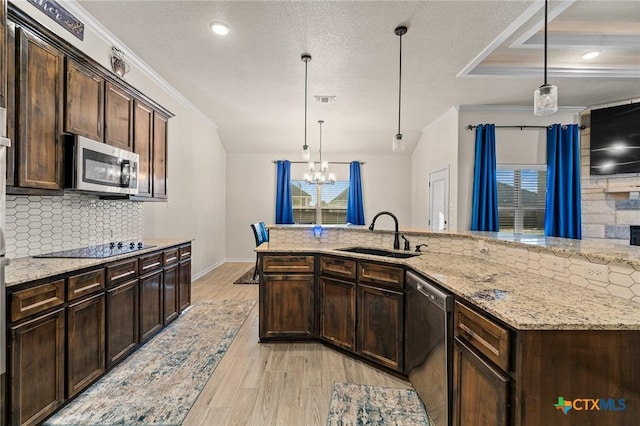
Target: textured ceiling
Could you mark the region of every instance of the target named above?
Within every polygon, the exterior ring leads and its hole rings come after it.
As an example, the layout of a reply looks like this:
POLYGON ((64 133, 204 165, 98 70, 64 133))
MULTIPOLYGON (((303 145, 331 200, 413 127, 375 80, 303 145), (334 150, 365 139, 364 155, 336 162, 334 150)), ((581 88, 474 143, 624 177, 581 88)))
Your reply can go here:
MULTIPOLYGON (((107 28, 132 52, 144 61, 218 125, 218 131, 227 152, 272 152, 295 155, 304 141, 304 65, 299 56, 306 51, 314 57, 308 66, 309 101, 307 138, 314 152, 318 147, 318 120, 323 119, 323 154, 330 159, 331 154, 356 154, 360 152, 391 154, 391 140, 397 129, 398 99, 398 39, 393 29, 402 23, 410 28, 403 38, 402 131, 407 142, 407 154, 413 151, 422 129, 452 106, 464 104, 532 105, 533 92, 542 82, 542 46, 534 40, 541 27, 543 1, 395 1, 389 2, 301 1, 109 1, 83 0, 78 3, 107 28), (229 23, 232 32, 226 37, 215 36, 207 26, 214 19, 229 23), (338 101, 327 104, 313 103, 313 95, 336 95, 338 101)), ((624 24, 630 34, 640 26, 640 1, 550 2, 550 11, 560 12, 556 22, 581 23, 605 33, 624 24), (572 7, 577 17, 570 20, 572 7)), ((640 79, 627 76, 623 79, 583 76, 578 78, 560 73, 549 81, 558 85, 561 106, 593 105, 640 96, 640 79)), ((624 52, 628 67, 640 69, 640 56, 637 49, 624 52)), ((559 47, 549 58, 562 63, 561 54, 576 51, 559 47)), ((618 60, 609 58, 609 68, 615 69, 618 60)))

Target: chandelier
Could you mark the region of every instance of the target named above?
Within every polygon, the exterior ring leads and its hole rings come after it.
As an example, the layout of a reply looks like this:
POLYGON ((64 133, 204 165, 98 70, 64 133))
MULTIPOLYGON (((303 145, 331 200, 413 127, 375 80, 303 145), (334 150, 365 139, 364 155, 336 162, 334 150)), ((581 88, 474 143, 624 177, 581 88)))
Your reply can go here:
POLYGON ((308 184, 315 183, 321 185, 326 183, 329 184, 334 184, 336 181, 336 174, 328 171, 329 166, 328 161, 322 161, 322 128, 323 120, 319 120, 320 133, 319 136, 319 162, 309 161, 308 166, 308 172, 304 174, 304 179, 308 184), (316 170, 316 164, 319 164, 319 170, 316 170))

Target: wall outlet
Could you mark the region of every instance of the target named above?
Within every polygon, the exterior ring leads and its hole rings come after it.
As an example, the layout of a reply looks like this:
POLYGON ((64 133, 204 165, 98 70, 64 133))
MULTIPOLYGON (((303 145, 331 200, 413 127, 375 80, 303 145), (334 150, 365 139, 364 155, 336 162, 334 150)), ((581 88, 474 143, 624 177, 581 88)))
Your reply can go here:
POLYGON ((558 272, 565 272, 566 266, 565 259, 560 257, 554 256, 543 256, 540 261, 541 266, 548 269, 558 272))
POLYGON ((586 263, 583 267, 583 276, 587 279, 602 282, 609 282, 609 270, 607 265, 598 264, 590 263, 586 263))

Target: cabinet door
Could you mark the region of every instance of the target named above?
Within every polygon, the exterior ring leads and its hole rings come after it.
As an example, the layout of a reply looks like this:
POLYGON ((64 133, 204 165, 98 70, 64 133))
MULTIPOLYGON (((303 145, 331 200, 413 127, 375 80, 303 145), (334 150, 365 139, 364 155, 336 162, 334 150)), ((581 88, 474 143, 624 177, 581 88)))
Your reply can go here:
POLYGON ((10 328, 11 343, 10 354, 11 400, 10 404, 11 410, 10 419, 11 425, 38 425, 49 415, 64 403, 65 323, 64 309, 60 309, 46 315, 38 317, 25 323, 10 328))
POLYGON ((164 268, 163 276, 163 292, 164 304, 163 323, 166 325, 177 317, 179 313, 179 302, 178 287, 179 289, 178 281, 179 277, 178 272, 178 264, 164 268))
POLYGON ((333 344, 351 351, 355 351, 355 327, 356 297, 356 284, 322 277, 320 279, 320 299, 321 303, 320 312, 320 337, 325 340, 329 341, 333 344))
POLYGON ((18 114, 16 107, 16 59, 15 55, 16 49, 15 24, 11 22, 7 22, 6 35, 6 65, 7 79, 6 98, 7 120, 7 131, 6 135, 12 142, 11 146, 6 149, 6 186, 13 186, 17 185, 16 170, 17 155, 16 152, 16 125, 18 114))
POLYGON ((298 274, 278 275, 263 274, 264 281, 260 287, 260 338, 281 338, 292 339, 299 338, 306 339, 316 337, 315 300, 315 275, 298 274))
POLYGON ((453 422, 454 426, 479 425, 488 425, 503 426, 508 424, 508 388, 509 384, 508 377, 478 356, 462 342, 456 338, 454 342, 454 374, 453 391, 454 397, 453 422))
POLYGON ((107 81, 105 91, 105 142, 112 146, 130 151, 132 150, 132 131, 133 97, 123 89, 107 81))
POLYGON ((64 130, 69 133, 81 135, 99 141, 103 141, 104 101, 104 79, 97 74, 72 60, 67 59, 66 77, 65 110, 64 130))
POLYGON ((403 365, 403 294, 375 287, 358 284, 357 295, 358 324, 357 329, 357 352, 361 355, 371 359, 383 365, 398 371, 402 371, 403 365))
POLYGON ((90 384, 105 371, 105 297, 103 293, 69 306, 67 310, 67 397, 71 398, 90 384))
POLYGON ((154 113, 153 132, 153 198, 167 198, 167 127, 168 119, 156 112, 154 113))
POLYGON ((17 142, 18 164, 18 185, 24 187, 47 189, 62 189, 61 165, 62 161, 62 145, 59 139, 61 132, 60 122, 62 93, 63 55, 59 51, 23 29, 17 28, 18 48, 18 101, 19 108, 17 142))
POLYGON ((142 344, 163 327, 162 285, 162 271, 155 272, 139 279, 139 290, 140 294, 139 313, 140 335, 139 341, 142 344))
POLYGON ((146 105, 136 100, 134 103, 134 152, 139 155, 138 184, 138 196, 147 197, 152 197, 152 149, 153 127, 153 110, 146 105))
POLYGON ((6 46, 6 22, 7 4, 6 0, 0 0, 0 107, 6 107, 7 74, 7 54, 5 46, 6 46))
POLYGON ((179 267, 179 304, 180 312, 184 311, 190 304, 191 298, 191 259, 186 261, 180 262, 179 267))
POLYGON ((106 294, 106 350, 107 356, 106 358, 107 368, 109 368, 125 357, 137 347, 139 334, 138 321, 138 280, 135 279, 108 290, 106 294))

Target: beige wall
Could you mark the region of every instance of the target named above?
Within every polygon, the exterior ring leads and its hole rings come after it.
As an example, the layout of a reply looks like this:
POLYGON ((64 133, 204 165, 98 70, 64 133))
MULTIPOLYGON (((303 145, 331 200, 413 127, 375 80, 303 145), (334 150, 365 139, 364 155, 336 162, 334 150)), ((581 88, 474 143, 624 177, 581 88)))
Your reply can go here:
MULTIPOLYGON (((131 71, 125 77, 126 81, 175 114, 168 124, 168 203, 144 203, 145 237, 170 237, 194 239, 192 274, 198 275, 224 261, 225 253, 225 173, 226 155, 214 124, 200 113, 179 94, 161 79, 152 78, 153 71, 139 68, 131 61, 131 71)), ((109 69, 111 47, 110 34, 98 25, 94 27, 95 21, 73 2, 65 3, 65 7, 85 24, 85 37, 83 42, 77 39, 25 0, 18 0, 13 3, 51 30, 109 69)), ((126 52, 126 46, 117 45, 126 52)))
MULTIPOLYGON (((275 191, 276 169, 273 160, 280 159, 297 160, 298 153, 250 154, 228 153, 227 158, 226 189, 226 216, 227 229, 226 254, 227 260, 254 260, 255 241, 249 225, 256 222, 263 221, 269 225, 275 222, 275 191)), ((410 156, 391 153, 387 156, 359 154, 357 160, 365 163, 362 167, 364 211, 367 225, 376 213, 383 210, 388 210, 397 215, 401 229, 410 227, 411 209, 411 195, 410 156)), ((381 217, 376 227, 380 229, 392 229, 393 221, 387 217, 381 217)), ((354 158, 325 154, 323 160, 353 162, 354 158)), ((301 178, 301 165, 292 165, 292 178, 301 178)))

